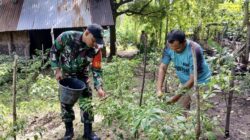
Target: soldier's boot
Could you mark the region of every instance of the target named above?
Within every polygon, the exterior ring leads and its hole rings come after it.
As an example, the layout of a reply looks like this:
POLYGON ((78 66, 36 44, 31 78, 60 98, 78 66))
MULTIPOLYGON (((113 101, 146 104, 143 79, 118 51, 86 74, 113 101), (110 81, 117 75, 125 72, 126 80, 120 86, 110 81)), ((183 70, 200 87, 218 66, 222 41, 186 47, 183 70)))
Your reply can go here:
POLYGON ((64 137, 64 139, 62 140, 72 140, 72 139, 74 135, 73 122, 65 122, 65 126, 66 130, 64 137))
POLYGON ((92 123, 84 123, 84 133, 83 138, 87 140, 101 140, 92 130, 92 123))

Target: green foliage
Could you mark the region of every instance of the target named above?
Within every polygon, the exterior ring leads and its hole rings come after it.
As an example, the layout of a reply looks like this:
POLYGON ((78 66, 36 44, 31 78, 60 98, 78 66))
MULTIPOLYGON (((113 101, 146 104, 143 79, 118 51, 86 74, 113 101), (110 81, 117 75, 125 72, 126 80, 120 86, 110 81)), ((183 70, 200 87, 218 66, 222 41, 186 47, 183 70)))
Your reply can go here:
MULTIPOLYGON (((164 46, 166 32, 168 32, 172 29, 177 28, 182 30, 188 33, 196 33, 197 29, 202 34, 197 34, 201 39, 205 39, 208 35, 206 34, 208 33, 206 25, 210 23, 227 23, 228 27, 227 32, 224 36, 230 38, 234 35, 236 31, 241 31, 241 27, 243 19, 243 8, 242 10, 243 1, 241 0, 232 2, 230 1, 216 1, 212 0, 202 1, 193 0, 183 1, 184 0, 175 1, 175 0, 171 3, 167 0, 154 0, 139 14, 135 14, 130 16, 124 15, 120 16, 117 20, 117 28, 118 42, 122 42, 122 44, 126 46, 125 41, 130 42, 134 42, 138 41, 141 30, 145 30, 149 37, 151 33, 156 33, 157 42, 160 42, 160 46, 164 46)), ((125 5, 118 10, 121 11, 128 9, 132 11, 136 11, 150 0, 144 0, 142 1, 135 1, 125 5)), ((211 26, 210 31, 209 38, 213 38, 217 37, 217 33, 223 33, 224 27, 222 26, 211 26)))
POLYGON ((0 133, 1 131, 0 139, 5 139, 11 137, 14 133, 13 129, 14 130, 15 129, 16 131, 20 131, 24 129, 25 125, 25 120, 23 119, 18 119, 16 126, 13 128, 12 125, 13 127, 12 119, 9 115, 10 110, 11 112, 10 108, 2 104, 0 104, 0 133), (4 133, 1 132, 6 132, 4 133))
POLYGON ((240 90, 242 94, 243 93, 247 95, 248 97, 250 94, 250 87, 249 89, 250 81, 250 74, 248 73, 246 73, 246 75, 242 77, 238 78, 241 80, 240 86, 240 90))
POLYGON ((211 40, 208 40, 209 45, 214 48, 217 52, 217 53, 215 56, 211 57, 208 58, 208 62, 210 65, 211 71, 216 73, 216 75, 212 76, 211 81, 209 84, 210 87, 214 87, 218 89, 223 91, 223 93, 227 93, 231 90, 230 85, 231 76, 232 72, 231 70, 235 68, 235 56, 233 56, 232 50, 229 49, 225 47, 223 48, 222 46, 215 42, 211 40))
POLYGON ((0 57, 1 62, 0 63, 0 96, 1 94, 0 103, 0 139, 6 139, 12 137, 15 128, 17 134, 21 134, 26 127, 28 120, 29 116, 36 115, 42 111, 46 112, 50 110, 57 111, 59 110, 58 105, 54 103, 57 102, 57 84, 56 80, 52 79, 51 77, 42 75, 38 75, 48 64, 48 62, 42 65, 42 58, 39 51, 36 52, 40 55, 34 57, 33 59, 27 59, 19 57, 17 65, 17 116, 17 122, 15 126, 17 127, 13 128, 11 112, 12 104, 12 91, 11 87, 12 83, 13 67, 13 60, 12 56, 8 56, 2 55, 0 57))
MULTIPOLYGON (((128 26, 132 26, 128 24, 131 24, 127 21, 125 21, 124 25, 116 31, 118 32, 116 33, 118 42, 117 43, 121 45, 125 48, 127 48, 129 44, 130 45, 135 45, 137 41, 138 35, 137 33, 132 30, 134 29, 128 26), (126 24, 127 22, 127 26, 126 24)), ((125 19, 123 20, 127 20, 129 19, 125 19)))
POLYGON ((10 119, 9 121, 6 117, 10 111, 10 108, 7 108, 5 105, 1 104, 0 105, 0 130, 2 131, 8 127, 6 125, 10 123, 10 119))
POLYGON ((31 85, 29 91, 30 94, 34 95, 38 98, 46 99, 48 101, 52 99, 54 99, 58 97, 57 93, 58 89, 58 85, 56 80, 55 79, 48 76, 43 76, 45 75, 40 74, 37 78, 36 82, 31 85))
POLYGON ((0 86, 6 83, 10 82, 12 77, 11 78, 12 67, 12 63, 10 63, 12 60, 13 59, 9 56, 5 55, 1 55, 0 58, 0 86))
MULTIPOLYGON (((140 91, 134 90, 135 86, 141 86, 140 83, 141 79, 139 79, 134 81, 130 80, 135 76, 134 74, 137 68, 137 65, 142 61, 134 60, 130 61, 122 59, 115 58, 113 63, 109 64, 104 67, 104 78, 105 88, 108 92, 109 97, 103 101, 94 101, 95 111, 104 116, 104 123, 107 127, 114 126, 113 132, 118 139, 157 139, 161 140, 166 139, 172 140, 179 139, 195 139, 194 135, 195 125, 195 115, 191 114, 187 119, 182 114, 182 108, 177 105, 167 105, 165 101, 158 100, 155 95, 155 86, 153 81, 146 82, 146 83, 143 101, 143 104, 140 108, 139 103, 140 91)), ((213 128, 214 122, 210 121, 208 117, 203 113, 204 123, 204 132, 209 131, 213 128)), ((167 94, 165 98, 170 98, 167 94)))
MULTIPOLYGON (((103 74, 105 86, 105 88, 110 89, 114 89, 118 91, 119 92, 122 92, 128 90, 129 85, 132 84, 131 78, 132 79, 134 75, 131 71, 138 65, 140 61, 136 60, 131 60, 133 61, 128 60, 124 60, 116 58, 114 58, 114 63, 112 63, 103 67, 104 68, 104 72, 103 74), (106 78, 108 78, 108 79, 104 79, 106 78)), ((123 93, 119 93, 121 94, 123 93)))

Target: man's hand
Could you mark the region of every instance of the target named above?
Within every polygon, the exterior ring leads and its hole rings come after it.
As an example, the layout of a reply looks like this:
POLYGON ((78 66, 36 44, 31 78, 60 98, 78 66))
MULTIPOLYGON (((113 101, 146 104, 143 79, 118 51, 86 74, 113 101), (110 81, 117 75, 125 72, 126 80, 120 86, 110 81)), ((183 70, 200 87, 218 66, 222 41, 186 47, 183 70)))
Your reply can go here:
POLYGON ((169 104, 173 104, 177 102, 181 97, 183 94, 179 94, 174 96, 166 103, 169 104))
POLYGON ((158 98, 161 98, 163 96, 162 87, 165 77, 165 76, 167 69, 168 65, 167 65, 163 63, 161 63, 159 67, 159 72, 158 76, 157 85, 156 84, 157 88, 157 93, 156 93, 158 98))
POLYGON ((62 79, 62 73, 60 68, 57 68, 55 71, 55 75, 57 81, 58 79, 58 81, 62 79))
POLYGON ((106 96, 106 92, 101 88, 100 87, 97 91, 100 98, 104 98, 106 96))

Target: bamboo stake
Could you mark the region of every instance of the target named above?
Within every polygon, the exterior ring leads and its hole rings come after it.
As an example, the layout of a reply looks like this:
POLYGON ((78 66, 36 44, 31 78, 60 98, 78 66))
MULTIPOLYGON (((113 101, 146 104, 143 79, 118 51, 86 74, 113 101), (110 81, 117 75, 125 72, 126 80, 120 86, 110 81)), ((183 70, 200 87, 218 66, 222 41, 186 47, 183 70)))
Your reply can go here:
POLYGON ((194 89, 196 94, 197 100, 197 119, 196 134, 196 140, 200 140, 199 139, 201 132, 201 126, 200 122, 201 124, 200 115, 200 100, 199 89, 197 81, 197 75, 198 77, 197 68, 197 59, 196 54, 194 48, 192 48, 193 60, 194 76, 194 89))
POLYGON ((16 80, 17 64, 18 57, 16 54, 14 57, 13 72, 13 132, 14 132, 13 134, 14 140, 16 140, 16 126, 17 128, 16 122, 17 118, 16 107, 16 80))

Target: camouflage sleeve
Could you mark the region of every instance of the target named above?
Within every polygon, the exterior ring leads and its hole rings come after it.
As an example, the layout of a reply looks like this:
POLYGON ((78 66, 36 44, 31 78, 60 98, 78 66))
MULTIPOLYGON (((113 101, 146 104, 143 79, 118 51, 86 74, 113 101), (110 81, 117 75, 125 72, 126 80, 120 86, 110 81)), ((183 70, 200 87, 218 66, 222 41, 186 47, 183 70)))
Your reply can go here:
POLYGON ((97 54, 97 56, 96 54, 92 61, 92 69, 94 82, 94 86, 96 90, 102 87, 103 83, 102 78, 102 71, 101 67, 102 53, 100 49, 97 54))
POLYGON ((54 70, 59 67, 60 67, 59 62, 59 60, 60 54, 63 49, 64 44, 63 42, 64 34, 62 34, 58 36, 54 42, 50 50, 50 56, 51 64, 51 68, 54 70))

